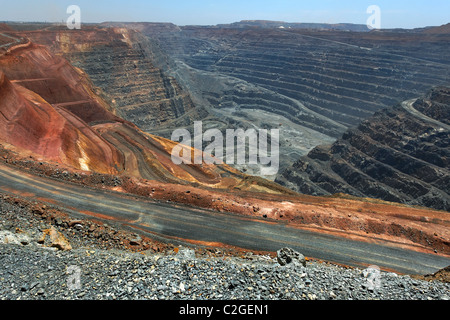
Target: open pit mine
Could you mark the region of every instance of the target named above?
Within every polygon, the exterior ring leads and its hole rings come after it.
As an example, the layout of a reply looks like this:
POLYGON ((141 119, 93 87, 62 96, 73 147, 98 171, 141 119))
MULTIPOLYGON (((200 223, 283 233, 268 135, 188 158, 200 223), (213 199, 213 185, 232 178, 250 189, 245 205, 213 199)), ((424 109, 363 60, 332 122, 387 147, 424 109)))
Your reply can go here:
MULTIPOLYGON (((58 24, 0 24, 0 193, 48 206, 52 205, 78 218, 91 219, 120 226, 147 238, 206 248, 232 248, 257 252, 275 252, 282 247, 293 247, 310 258, 354 266, 379 265, 382 269, 414 274, 430 274, 450 265, 449 114, 450 56, 442 53, 450 51, 450 33, 446 29, 394 30, 367 32, 337 28, 280 28, 269 23, 255 21, 209 27, 148 23, 107 23, 85 26, 80 30, 70 30, 58 24), (201 121, 206 129, 246 128, 280 129, 280 171, 271 177, 259 176, 260 168, 198 162, 175 164, 171 157, 177 142, 169 140, 174 129, 184 128, 193 132, 195 121, 201 121)), ((142 243, 135 244, 135 250, 157 250, 142 243)), ((199 152, 192 147, 185 150, 193 155, 199 152)))

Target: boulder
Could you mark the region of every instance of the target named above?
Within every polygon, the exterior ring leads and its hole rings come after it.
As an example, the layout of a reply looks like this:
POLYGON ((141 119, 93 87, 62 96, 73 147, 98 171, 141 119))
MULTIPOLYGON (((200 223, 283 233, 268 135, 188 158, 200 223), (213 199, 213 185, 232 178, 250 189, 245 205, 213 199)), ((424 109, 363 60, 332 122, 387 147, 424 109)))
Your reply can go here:
POLYGON ((72 247, 67 239, 58 231, 53 227, 50 228, 43 231, 43 233, 42 238, 37 242, 44 244, 47 237, 47 235, 50 240, 50 246, 64 251, 68 250, 72 250, 72 247))
POLYGON ((26 245, 30 243, 30 239, 28 235, 24 233, 18 232, 14 233, 6 230, 1 230, 0 233, 0 243, 3 244, 17 244, 26 245))
POLYGON ((301 265, 305 267, 306 267, 306 260, 304 256, 300 253, 290 248, 283 248, 277 251, 277 259, 278 263, 282 266, 290 265, 291 264, 295 266, 297 265, 301 265))

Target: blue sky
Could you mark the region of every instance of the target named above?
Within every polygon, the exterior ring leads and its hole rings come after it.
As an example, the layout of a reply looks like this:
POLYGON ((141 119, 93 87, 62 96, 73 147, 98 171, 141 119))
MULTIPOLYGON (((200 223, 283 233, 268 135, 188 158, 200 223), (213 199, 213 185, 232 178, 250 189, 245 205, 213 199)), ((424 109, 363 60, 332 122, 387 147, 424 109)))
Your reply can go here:
POLYGON ((68 5, 77 4, 81 9, 82 22, 128 21, 170 22, 180 25, 196 24, 207 25, 236 22, 242 20, 274 20, 292 22, 307 22, 338 23, 345 22, 365 24, 370 15, 365 12, 370 5, 378 5, 381 10, 381 28, 393 28, 397 27, 408 28, 443 25, 450 22, 450 0, 444 0, 348 0, 252 0, 157 0, 108 0, 0 0, 0 21, 47 21, 56 22, 66 21, 69 16, 66 12, 68 5))

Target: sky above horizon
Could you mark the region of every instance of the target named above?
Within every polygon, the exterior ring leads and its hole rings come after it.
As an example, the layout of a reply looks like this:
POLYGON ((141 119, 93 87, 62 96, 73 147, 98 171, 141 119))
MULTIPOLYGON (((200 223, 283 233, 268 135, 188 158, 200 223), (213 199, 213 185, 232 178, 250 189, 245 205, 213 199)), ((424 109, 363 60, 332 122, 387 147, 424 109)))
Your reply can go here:
POLYGON ((66 12, 69 5, 78 5, 81 10, 81 17, 82 23, 92 23, 108 21, 145 22, 169 22, 179 25, 212 25, 236 22, 243 20, 270 20, 290 22, 319 23, 348 23, 365 24, 371 15, 366 9, 372 5, 377 5, 381 11, 381 28, 416 28, 428 26, 439 26, 450 22, 450 0, 444 0, 351 0, 318 0, 314 1, 292 0, 230 0, 226 1, 218 0, 118 0, 18 0, 11 1, 0 0, 0 21, 17 21, 64 22, 71 16, 66 12))

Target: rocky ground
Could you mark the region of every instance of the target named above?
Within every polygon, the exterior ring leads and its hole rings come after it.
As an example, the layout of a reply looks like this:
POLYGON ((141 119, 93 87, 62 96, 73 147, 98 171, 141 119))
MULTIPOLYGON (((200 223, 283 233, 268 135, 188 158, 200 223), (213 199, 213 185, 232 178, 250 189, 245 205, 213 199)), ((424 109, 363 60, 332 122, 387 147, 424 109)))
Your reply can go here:
POLYGON ((3 195, 0 200, 0 298, 6 300, 156 300, 347 300, 368 300, 372 299, 391 300, 448 300, 450 296, 449 274, 441 271, 438 275, 420 278, 368 269, 364 270, 344 267, 303 258, 300 253, 297 258, 289 251, 278 256, 218 249, 194 249, 148 241, 144 247, 141 240, 132 240, 135 235, 92 221, 77 221, 52 208, 3 195))

